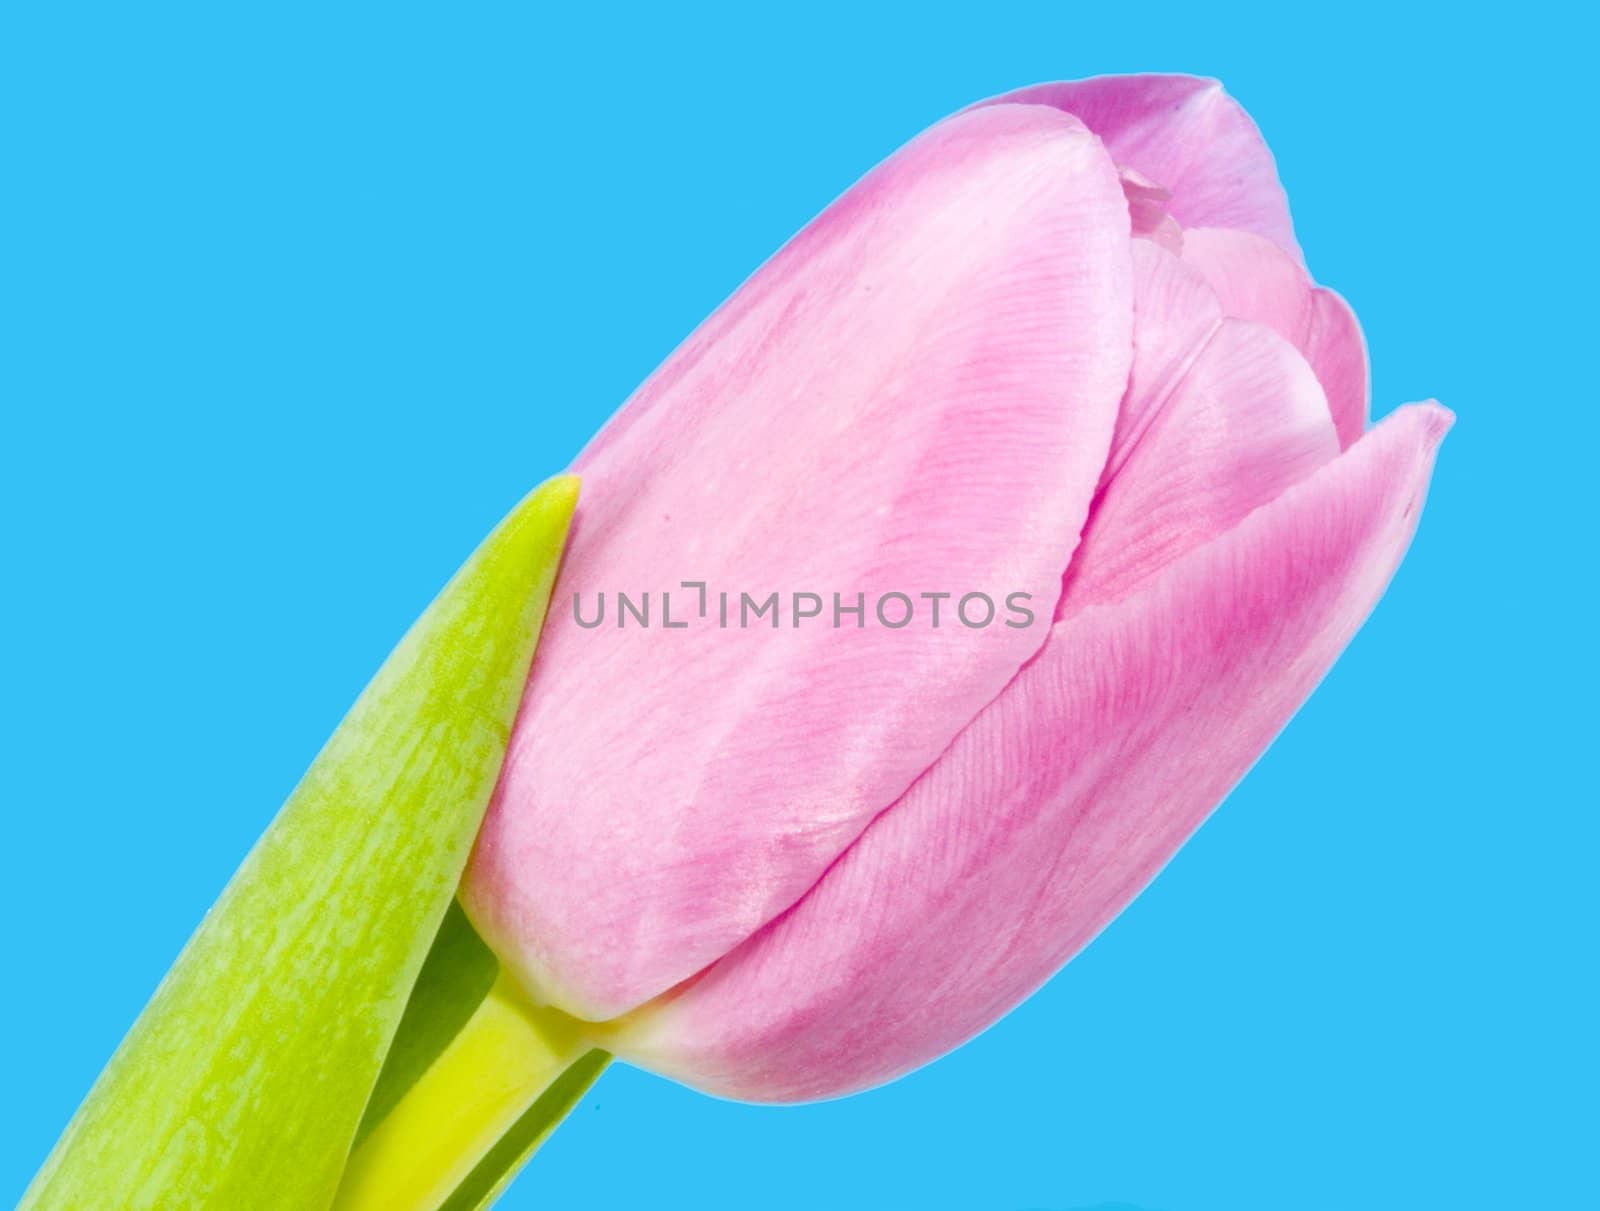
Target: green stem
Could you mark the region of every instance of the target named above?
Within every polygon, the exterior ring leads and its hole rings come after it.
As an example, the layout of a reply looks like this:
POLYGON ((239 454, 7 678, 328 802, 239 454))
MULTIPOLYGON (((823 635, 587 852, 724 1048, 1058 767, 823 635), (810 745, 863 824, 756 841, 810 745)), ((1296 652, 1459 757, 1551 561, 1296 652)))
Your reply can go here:
POLYGON ((612 1058, 608 1052, 596 1049, 588 1052, 553 1082, 511 1130, 494 1145, 465 1181, 439 1211, 482 1211, 494 1202, 521 1168, 598 1077, 612 1058))
POLYGON ((558 1012, 530 1006, 508 978, 502 974, 465 1025, 353 1151, 332 1211, 443 1211, 487 1206, 577 1100, 610 1058, 587 1045, 576 1022, 558 1012))

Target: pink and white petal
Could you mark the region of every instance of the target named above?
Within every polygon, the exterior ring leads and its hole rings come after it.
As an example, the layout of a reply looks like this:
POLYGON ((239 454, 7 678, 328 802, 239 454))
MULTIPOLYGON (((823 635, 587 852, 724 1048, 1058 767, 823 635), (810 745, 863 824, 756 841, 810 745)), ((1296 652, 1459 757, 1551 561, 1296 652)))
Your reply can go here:
POLYGON ((1303 261, 1271 153, 1252 119, 1214 80, 1183 75, 1147 74, 1103 77, 1031 86, 979 104, 1029 103, 1047 105, 1074 114, 1105 142, 1115 162, 1131 167, 1171 192, 1170 213, 1184 228, 1214 225, 1254 232, 1270 240, 1299 261, 1303 261))
POLYGON ((1363 334, 1357 319, 1347 302, 1334 291, 1320 287, 1313 291, 1311 313, 1302 350, 1322 383, 1342 446, 1348 449, 1367 429, 1370 396, 1368 355, 1363 334))
POLYGON ((1365 430, 1368 398, 1366 349, 1358 322, 1347 304, 1336 293, 1314 285, 1301 266, 1269 241, 1246 232, 1199 227, 1185 232, 1182 257, 1205 273, 1226 314, 1267 324, 1304 353, 1323 385, 1342 446, 1346 448, 1365 430))
POLYGON ((1056 619, 1100 601, 1117 600, 1189 549, 1226 530, 1339 452, 1322 389, 1308 364, 1282 337, 1261 325, 1223 318, 1216 294, 1197 267, 1137 240, 1133 248, 1135 313, 1133 365, 1106 468, 1079 551, 1068 571, 1056 619))
POLYGON ((1202 274, 1169 251, 1144 240, 1135 240, 1132 246, 1134 315, 1133 338, 1134 348, 1128 386, 1120 408, 1109 456, 1102 474, 1102 487, 1116 476, 1165 402, 1224 318, 1218 300, 1202 274))
POLYGON ((1201 271, 1215 292, 1226 315, 1267 325, 1300 349, 1308 327, 1313 284, 1302 266, 1271 241, 1248 232, 1199 226, 1185 232, 1183 258, 1201 271))
POLYGON ((1156 411, 1144 433, 1100 495, 1070 569, 1056 617, 1063 618, 1094 605, 1121 600, 1189 551, 1215 538, 1338 455, 1340 449, 1320 384, 1304 358, 1282 337, 1262 325, 1229 318, 1223 320, 1156 411))
POLYGON ((750 1100, 793 1101, 837 1095, 885 1081, 943 1054, 1008 1011, 1093 938, 1159 871, 1291 717, 1376 603, 1411 540, 1449 412, 1429 404, 1400 408, 1346 453, 1116 607, 1090 609, 1055 626, 1043 651, 901 801, 882 815, 791 911, 679 990, 619 1025, 606 1044, 634 1062, 717 1094, 750 1100))
POLYGON ((1132 169, 1119 167, 1124 193, 1128 203, 1133 237, 1151 241, 1174 255, 1182 255, 1183 230, 1169 212, 1170 192, 1132 169))
POLYGON ((469 869, 463 900, 475 924, 534 997, 586 1018, 608 1018, 650 999, 730 950, 794 902, 1038 650, 1046 629, 794 625, 790 594, 865 595, 867 607, 889 592, 1024 590, 1054 602, 1106 456, 1131 353, 1129 218, 1115 168, 1099 141, 1072 117, 1038 106, 1004 106, 958 116, 926 132, 862 180, 754 275, 644 386, 578 461, 584 492, 504 772, 469 869), (572 600, 651 591, 655 627, 576 626, 572 600), (782 627, 738 625, 741 592, 759 601, 782 594, 782 627), (669 589, 675 618, 687 629, 662 630, 660 591, 669 589), (701 616, 684 581, 706 582, 710 618, 701 616), (719 628, 717 592, 731 593, 735 622, 719 628))

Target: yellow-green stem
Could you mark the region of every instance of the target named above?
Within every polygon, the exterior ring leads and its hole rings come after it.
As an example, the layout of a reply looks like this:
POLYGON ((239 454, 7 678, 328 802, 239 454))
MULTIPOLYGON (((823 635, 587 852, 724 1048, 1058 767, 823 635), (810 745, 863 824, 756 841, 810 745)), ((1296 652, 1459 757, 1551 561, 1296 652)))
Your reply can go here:
POLYGON ((507 1136, 551 1084, 590 1050, 574 1021, 560 1013, 530 1006, 503 972, 465 1026, 350 1156, 332 1211, 439 1211, 497 1143, 507 1136))

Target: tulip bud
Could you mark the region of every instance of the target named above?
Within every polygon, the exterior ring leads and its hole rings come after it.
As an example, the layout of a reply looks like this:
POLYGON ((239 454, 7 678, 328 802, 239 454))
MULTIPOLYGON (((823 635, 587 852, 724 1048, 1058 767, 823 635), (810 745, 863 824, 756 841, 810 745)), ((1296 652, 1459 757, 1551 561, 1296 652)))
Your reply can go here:
POLYGON ((822 1098, 885 1081, 952 1048, 1014 1006, 1094 936, 1153 877, 1282 728, 1371 610, 1409 544, 1448 413, 1432 403, 1400 409, 1368 434, 1363 338, 1348 306, 1307 277, 1269 153, 1246 114, 1209 81, 1152 75, 1037 87, 985 103, 936 125, 870 173, 768 262, 653 375, 575 464, 586 486, 509 753, 462 891, 467 913, 529 997, 585 1021, 600 1046, 699 1088, 754 1101, 822 1098))

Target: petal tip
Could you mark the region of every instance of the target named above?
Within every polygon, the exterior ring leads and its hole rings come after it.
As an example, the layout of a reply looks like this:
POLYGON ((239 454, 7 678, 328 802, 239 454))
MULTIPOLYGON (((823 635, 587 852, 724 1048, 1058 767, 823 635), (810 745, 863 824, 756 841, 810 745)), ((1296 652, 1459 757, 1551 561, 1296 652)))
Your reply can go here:
POLYGON ((1413 405, 1423 412, 1425 431, 1437 443, 1454 425, 1456 418, 1455 413, 1432 398, 1413 405))
POLYGON ((1454 425, 1456 418, 1454 413, 1432 398, 1398 407, 1367 432, 1369 436, 1390 423, 1413 431, 1416 444, 1430 458, 1454 425))

